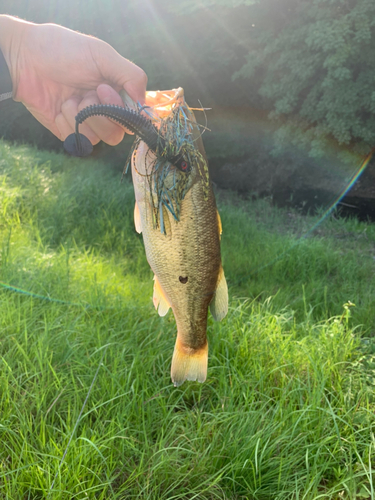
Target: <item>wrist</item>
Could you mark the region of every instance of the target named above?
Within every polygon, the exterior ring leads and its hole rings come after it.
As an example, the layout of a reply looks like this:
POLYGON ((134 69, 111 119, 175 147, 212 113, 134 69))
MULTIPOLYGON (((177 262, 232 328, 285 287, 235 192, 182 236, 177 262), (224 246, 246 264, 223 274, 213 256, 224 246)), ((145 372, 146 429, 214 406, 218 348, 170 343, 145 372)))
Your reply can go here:
POLYGON ((13 85, 12 81, 7 64, 4 58, 2 51, 0 49, 0 102, 9 98, 13 97, 13 85))
MULTIPOLYGON (((22 46, 25 33, 29 26, 33 24, 7 15, 0 15, 0 49, 7 65, 12 83, 13 97, 16 95, 22 64, 22 59, 23 55, 22 46)), ((4 90, 0 89, 0 93, 4 92, 4 90)))

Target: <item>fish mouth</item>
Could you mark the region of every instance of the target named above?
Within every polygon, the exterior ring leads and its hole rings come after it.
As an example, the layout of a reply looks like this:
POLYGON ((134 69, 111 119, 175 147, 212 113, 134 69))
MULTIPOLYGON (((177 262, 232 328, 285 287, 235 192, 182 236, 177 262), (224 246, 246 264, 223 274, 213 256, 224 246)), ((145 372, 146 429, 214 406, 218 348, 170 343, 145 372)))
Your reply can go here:
POLYGON ((183 98, 183 88, 175 89, 173 96, 167 91, 151 91, 146 94, 146 103, 150 103, 143 107, 136 105, 133 108, 114 105, 105 105, 101 104, 88 106, 79 112, 75 118, 75 133, 68 136, 64 142, 64 148, 66 152, 73 156, 83 157, 91 154, 93 150, 92 144, 84 135, 79 133, 79 125, 83 123, 87 118, 95 116, 104 116, 115 121, 132 132, 148 146, 159 158, 169 162, 182 172, 187 173, 191 171, 191 166, 182 152, 172 155, 167 153, 173 149, 152 121, 172 112, 173 106, 177 105, 183 98), (140 113, 144 111, 147 117, 140 113))
POLYGON ((170 90, 162 91, 150 91, 146 92, 146 106, 150 109, 154 111, 155 115, 159 118, 165 118, 170 115, 174 108, 179 105, 183 103, 184 99, 184 91, 182 87, 178 87, 180 88, 170 90))

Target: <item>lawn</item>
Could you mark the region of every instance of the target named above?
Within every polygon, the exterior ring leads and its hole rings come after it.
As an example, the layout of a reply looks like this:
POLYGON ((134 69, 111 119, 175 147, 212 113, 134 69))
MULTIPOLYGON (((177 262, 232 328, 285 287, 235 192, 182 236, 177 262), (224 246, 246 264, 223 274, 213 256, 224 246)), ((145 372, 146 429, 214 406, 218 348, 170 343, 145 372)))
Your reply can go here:
POLYGON ((52 499, 131 499, 169 500, 254 499, 258 500, 375 499, 374 481, 375 379, 375 289, 375 226, 355 221, 328 217, 312 231, 316 219, 288 210, 275 209, 267 200, 242 201, 232 193, 220 191, 217 197, 223 225, 223 259, 230 292, 230 308, 227 318, 218 324, 209 317, 208 332, 210 351, 207 383, 184 383, 179 389, 172 386, 169 373, 176 331, 172 313, 160 319, 152 305, 152 275, 144 255, 142 238, 135 232, 133 222, 134 193, 129 178, 120 183, 121 172, 98 161, 74 159, 0 141, 0 294, 0 498, 13 500, 52 499))

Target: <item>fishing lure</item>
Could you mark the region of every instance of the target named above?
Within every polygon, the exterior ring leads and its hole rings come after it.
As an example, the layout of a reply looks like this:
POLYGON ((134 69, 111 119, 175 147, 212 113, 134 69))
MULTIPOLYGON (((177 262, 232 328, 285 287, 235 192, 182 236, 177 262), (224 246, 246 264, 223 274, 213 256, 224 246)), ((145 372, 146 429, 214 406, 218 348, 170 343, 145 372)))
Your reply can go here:
POLYGON ((208 193, 209 179, 207 163, 195 145, 194 128, 198 126, 190 109, 182 99, 172 107, 171 111, 166 118, 160 118, 153 108, 147 106, 134 108, 100 104, 88 106, 79 112, 75 118, 76 123, 75 132, 67 137, 64 143, 65 151, 74 156, 86 156, 92 153, 93 147, 89 139, 79 132, 79 126, 88 118, 94 116, 104 116, 110 118, 128 129, 135 134, 136 138, 131 149, 125 168, 125 173, 137 150, 141 140, 155 153, 155 159, 148 163, 150 168, 146 175, 150 190, 150 202, 152 206, 154 215, 154 227, 158 227, 165 234, 163 206, 171 213, 177 223, 180 219, 181 204, 189 188, 189 180, 193 167, 197 168, 203 180, 205 197, 208 193))
POLYGON ((86 107, 77 114, 75 118, 76 122, 75 133, 68 136, 64 142, 64 148, 66 152, 73 156, 87 156, 92 153, 93 147, 89 139, 79 132, 79 125, 83 123, 87 118, 94 116, 104 116, 112 119, 127 128, 147 144, 150 149, 156 153, 157 157, 172 164, 181 172, 188 173, 192 170, 189 158, 185 158, 184 149, 180 148, 174 155, 170 155, 171 149, 166 140, 149 119, 143 116, 138 112, 129 109, 114 105, 106 105, 100 104, 86 107))

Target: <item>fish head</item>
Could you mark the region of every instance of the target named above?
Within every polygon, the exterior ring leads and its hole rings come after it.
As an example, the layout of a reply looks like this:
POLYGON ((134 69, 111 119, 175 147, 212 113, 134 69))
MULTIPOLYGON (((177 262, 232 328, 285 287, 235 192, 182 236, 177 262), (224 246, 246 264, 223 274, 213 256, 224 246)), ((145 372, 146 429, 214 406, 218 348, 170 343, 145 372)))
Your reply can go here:
POLYGON ((143 141, 139 141, 134 150, 132 161, 133 179, 137 200, 142 199, 149 205, 148 211, 154 213, 153 220, 155 228, 159 227, 162 233, 166 233, 163 229, 164 221, 168 224, 163 214, 163 207, 176 221, 180 221, 181 204, 186 194, 195 183, 203 179, 206 196, 209 190, 209 180, 207 162, 201 138, 201 133, 193 112, 185 103, 183 88, 179 88, 168 91, 149 91, 146 95, 146 103, 142 112, 147 116, 159 133, 160 140, 154 150, 148 147, 143 141))

